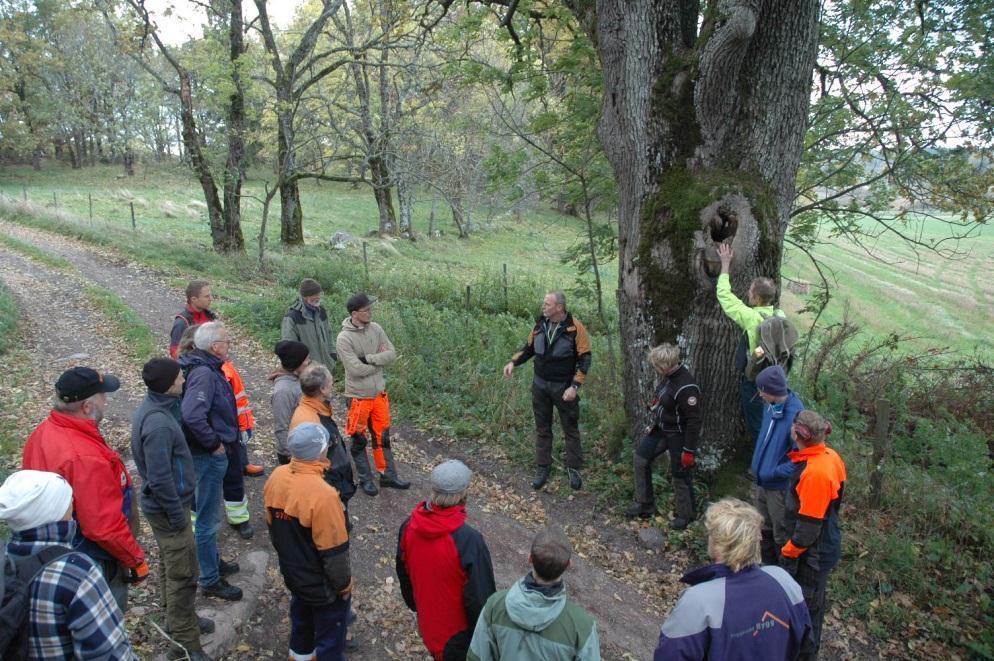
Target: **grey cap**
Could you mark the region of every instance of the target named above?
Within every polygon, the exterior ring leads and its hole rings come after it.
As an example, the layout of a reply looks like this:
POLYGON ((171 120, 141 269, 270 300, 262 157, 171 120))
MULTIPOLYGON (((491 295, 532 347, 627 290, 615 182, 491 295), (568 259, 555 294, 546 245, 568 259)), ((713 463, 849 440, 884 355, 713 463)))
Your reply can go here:
POLYGON ((469 468, 459 460, 450 459, 435 467, 431 474, 431 484, 434 491, 447 494, 455 494, 464 491, 468 488, 472 474, 469 468))
POLYGON ((305 461, 312 461, 324 456, 329 444, 329 433, 321 424, 310 422, 306 422, 298 425, 290 432, 287 441, 287 447, 292 457, 305 461))

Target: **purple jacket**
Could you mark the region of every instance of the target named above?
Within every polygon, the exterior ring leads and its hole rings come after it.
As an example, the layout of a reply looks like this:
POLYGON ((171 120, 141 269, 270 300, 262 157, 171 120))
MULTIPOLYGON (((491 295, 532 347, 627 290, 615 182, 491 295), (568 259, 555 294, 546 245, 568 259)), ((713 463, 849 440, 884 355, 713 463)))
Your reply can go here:
POLYGON ((692 586, 682 593, 676 606, 662 626, 659 642, 654 654, 654 661, 708 659, 712 661, 753 660, 775 661, 796 659, 810 633, 810 618, 800 587, 785 570, 777 566, 752 566, 735 573, 725 564, 715 564, 698 568, 680 579, 692 586))

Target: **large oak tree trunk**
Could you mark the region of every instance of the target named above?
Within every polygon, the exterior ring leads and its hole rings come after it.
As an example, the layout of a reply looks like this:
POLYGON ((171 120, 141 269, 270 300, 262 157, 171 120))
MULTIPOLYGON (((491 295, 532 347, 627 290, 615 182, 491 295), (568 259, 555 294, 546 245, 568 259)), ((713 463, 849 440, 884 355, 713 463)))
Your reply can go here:
POLYGON ((734 292, 743 297, 752 278, 761 274, 778 280, 784 233, 806 126, 811 74, 816 59, 818 0, 722 0, 709 7, 698 36, 699 3, 692 0, 600 0, 595 6, 573 2, 575 13, 597 44, 605 79, 605 100, 599 134, 617 178, 620 202, 619 239, 619 302, 626 408, 633 433, 645 422, 645 405, 654 386, 654 376, 644 357, 651 346, 664 341, 679 344, 703 388, 707 411, 703 432, 703 466, 713 468, 729 456, 742 429, 738 403, 738 375, 733 368, 733 354, 740 333, 719 309, 715 296, 716 272, 706 267, 704 258, 722 240, 731 242, 736 253, 731 275, 734 292))
POLYGON ((303 215, 302 211, 298 179, 293 176, 296 169, 293 120, 288 110, 278 116, 278 151, 279 183, 281 211, 281 242, 285 245, 302 245, 304 242, 302 224, 303 215))

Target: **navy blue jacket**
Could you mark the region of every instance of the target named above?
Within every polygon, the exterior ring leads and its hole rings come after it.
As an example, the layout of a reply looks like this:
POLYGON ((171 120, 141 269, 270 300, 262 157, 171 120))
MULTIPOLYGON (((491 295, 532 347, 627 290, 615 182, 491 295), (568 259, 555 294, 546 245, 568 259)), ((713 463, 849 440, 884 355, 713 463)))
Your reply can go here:
POLYGON ((800 586, 783 568, 776 566, 750 566, 735 573, 724 563, 700 567, 680 579, 692 586, 683 592, 677 604, 663 625, 653 661, 699 660, 722 661, 762 659, 766 661, 791 660, 796 659, 810 633, 810 619, 800 586))
POLYGON ((788 391, 788 397, 781 406, 765 405, 764 412, 751 463, 751 469, 756 477, 757 484, 762 488, 772 490, 786 490, 789 476, 793 473, 794 466, 786 454, 795 448, 790 436, 790 429, 797 414, 805 408, 803 403, 792 391, 788 391))
POLYGON ((181 356, 178 360, 184 372, 186 380, 181 407, 181 412, 184 432, 193 454, 213 453, 221 443, 236 443, 240 435, 235 397, 230 384, 221 370, 222 360, 207 352, 196 349, 181 356))

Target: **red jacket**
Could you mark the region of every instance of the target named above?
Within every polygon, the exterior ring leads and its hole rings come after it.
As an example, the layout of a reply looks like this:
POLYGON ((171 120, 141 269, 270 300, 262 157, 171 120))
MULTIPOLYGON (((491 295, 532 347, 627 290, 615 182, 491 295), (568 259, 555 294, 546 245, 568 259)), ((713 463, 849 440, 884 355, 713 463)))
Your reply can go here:
POLYGON ((464 658, 479 614, 487 600, 496 590, 489 550, 480 533, 466 524, 465 505, 430 509, 422 501, 402 525, 399 533, 396 568, 403 596, 408 607, 417 612, 419 629, 425 645, 435 659, 460 657, 464 658))
POLYGON ((144 562, 144 554, 131 532, 128 520, 132 503, 132 481, 118 453, 109 447, 99 431, 95 421, 81 419, 53 410, 49 417, 40 424, 29 437, 24 447, 22 468, 54 472, 62 475, 73 488, 75 514, 82 536, 116 559, 126 567, 133 568, 144 562))

